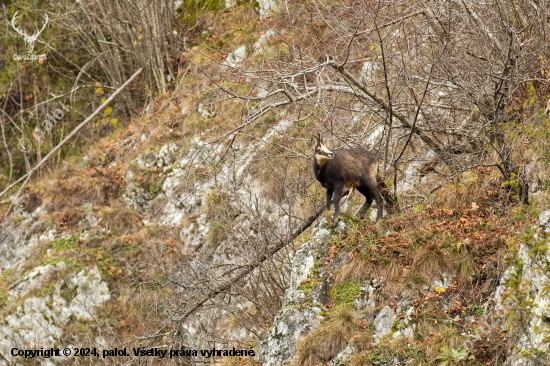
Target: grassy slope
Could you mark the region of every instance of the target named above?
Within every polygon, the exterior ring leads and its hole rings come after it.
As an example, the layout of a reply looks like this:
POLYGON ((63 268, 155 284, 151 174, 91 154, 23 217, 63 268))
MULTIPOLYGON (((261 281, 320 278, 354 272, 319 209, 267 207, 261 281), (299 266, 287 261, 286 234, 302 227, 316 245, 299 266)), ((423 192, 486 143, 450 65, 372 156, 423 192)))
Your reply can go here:
MULTIPOLYGON (((313 365, 328 360, 338 353, 333 347, 343 349, 350 338, 355 338, 358 351, 366 351, 353 357, 351 365, 370 365, 383 364, 396 358, 402 361, 413 359, 415 365, 443 362, 446 348, 462 351, 466 333, 474 333, 484 312, 492 309, 494 292, 501 276, 513 256, 509 250, 516 247, 526 229, 534 224, 537 216, 534 206, 518 206, 497 195, 496 172, 484 171, 472 172, 462 183, 446 185, 425 204, 387 218, 379 226, 365 222, 353 222, 345 233, 333 237, 333 245, 328 252, 326 259, 329 263, 336 258, 349 257, 350 261, 335 272, 332 296, 332 308, 327 313, 324 327, 305 338, 299 350, 301 365, 313 365), (378 310, 387 305, 395 311, 398 299, 409 299, 416 310, 412 320, 417 324, 414 338, 394 341, 388 336, 375 346, 370 343, 372 336, 372 323, 363 321, 369 314, 352 312, 353 299, 358 296, 353 289, 373 277, 384 282, 375 295, 378 310), (443 273, 453 276, 455 282, 445 290, 431 285, 443 273), (347 341, 342 344, 326 345, 334 342, 335 334, 347 341), (351 315, 342 317, 342 307, 351 315)), ((469 365, 483 365, 495 358, 498 353, 506 353, 506 331, 495 328, 493 336, 476 343, 471 353, 476 359, 464 361, 469 365)), ((401 313, 392 333, 396 332, 405 315, 401 313)))

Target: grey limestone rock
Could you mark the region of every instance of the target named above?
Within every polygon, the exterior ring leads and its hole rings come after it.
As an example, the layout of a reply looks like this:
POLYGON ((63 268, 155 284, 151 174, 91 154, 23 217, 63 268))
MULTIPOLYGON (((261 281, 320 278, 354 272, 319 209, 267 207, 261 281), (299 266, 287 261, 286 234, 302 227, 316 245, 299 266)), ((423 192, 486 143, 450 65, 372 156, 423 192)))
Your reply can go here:
POLYGON ((374 335, 377 340, 391 333, 396 316, 392 310, 389 306, 385 306, 376 317, 373 324, 375 333, 374 335))
POLYGON ((276 9, 278 5, 278 0, 258 0, 260 15, 261 19, 262 18, 269 16, 272 10, 276 9))
POLYGON ((286 292, 284 305, 281 313, 275 319, 273 327, 258 347, 259 359, 263 361, 263 366, 281 366, 289 363, 294 357, 299 339, 320 326, 321 298, 321 284, 324 273, 319 273, 320 281, 309 290, 307 296, 304 290, 300 285, 303 281, 313 276, 316 261, 325 248, 327 240, 331 235, 323 219, 313 230, 310 240, 297 251, 292 261, 292 267, 289 285, 286 292))
MULTIPOLYGON (((516 335, 518 340, 514 345, 513 349, 506 362, 505 366, 535 366, 548 364, 548 352, 550 348, 549 336, 550 332, 550 294, 546 289, 550 287, 550 278, 547 270, 550 266, 550 251, 543 252, 538 249, 544 245, 538 234, 534 234, 529 245, 520 244, 515 264, 509 267, 502 277, 495 294, 496 310, 498 314, 504 314, 502 318, 506 323, 511 317, 509 313, 521 314, 526 320, 522 333, 516 335), (530 249, 533 243, 537 250, 530 249)), ((540 214, 540 223, 543 229, 548 222, 550 211, 546 211, 540 214)))

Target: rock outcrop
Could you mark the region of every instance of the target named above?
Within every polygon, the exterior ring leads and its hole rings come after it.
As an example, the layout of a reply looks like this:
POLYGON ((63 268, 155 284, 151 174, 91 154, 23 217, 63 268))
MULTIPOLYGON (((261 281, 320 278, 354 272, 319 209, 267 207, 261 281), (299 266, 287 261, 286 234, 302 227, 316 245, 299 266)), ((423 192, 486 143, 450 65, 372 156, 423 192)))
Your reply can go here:
POLYGON ((532 227, 534 232, 524 243, 520 244, 514 263, 507 270, 501 279, 495 298, 497 305, 496 310, 507 323, 514 346, 506 362, 506 366, 530 366, 547 365, 549 361, 548 354, 550 343, 550 294, 550 279, 548 271, 550 267, 550 253, 545 239, 550 229, 550 210, 541 213, 539 217, 539 227, 532 227))
MULTIPOLYGON (((290 281, 285 294, 285 301, 281 312, 275 319, 273 326, 258 348, 258 357, 264 366, 285 365, 291 364, 296 355, 298 342, 311 332, 320 327, 329 299, 331 273, 347 262, 344 257, 336 257, 332 263, 328 262, 324 255, 329 245, 329 240, 332 234, 327 227, 324 217, 313 229, 310 239, 296 253, 292 260, 292 267, 290 281)), ((392 308, 376 303, 376 298, 374 294, 381 283, 374 279, 360 286, 361 293, 353 302, 356 314, 364 314, 363 319, 372 321, 373 345, 383 338, 397 339, 402 338, 412 338, 416 329, 412 316, 415 310, 410 301, 404 300, 399 302, 398 311, 404 314, 400 321, 392 308)), ((331 360, 331 365, 339 365, 347 363, 358 350, 352 337, 346 347, 331 360)), ((345 230, 345 223, 341 222, 337 231, 345 230)))
MULTIPOLYGON (((89 270, 82 270, 71 278, 63 279, 63 273, 66 269, 65 263, 61 261, 54 265, 38 266, 18 284, 10 294, 10 301, 14 303, 21 303, 14 312, 8 315, 0 328, 0 353, 8 361, 16 361, 11 355, 11 349, 15 348, 24 349, 34 349, 70 346, 59 344, 59 340, 63 333, 63 328, 69 321, 71 316, 83 321, 91 321, 96 314, 96 309, 111 298, 107 283, 102 280, 99 270, 95 266, 89 270), (37 296, 25 297, 33 290, 42 289, 47 285, 52 285, 52 291, 44 296, 37 296)), ((66 362, 66 357, 52 357, 47 364, 57 364, 66 362)), ((0 365, 9 365, 6 361, 0 359, 0 365)))
POLYGON ((278 0, 258 0, 259 7, 260 13, 260 17, 263 18, 269 16, 272 10, 276 9, 278 5, 278 0))
POLYGON ((326 220, 322 221, 314 227, 309 241, 298 250, 293 258, 290 282, 286 292, 282 313, 276 317, 272 328, 258 347, 259 357, 264 362, 264 366, 284 365, 290 362, 295 355, 298 340, 302 337, 320 326, 320 314, 323 304, 323 284, 326 280, 326 270, 318 267, 318 263, 326 246, 326 242, 330 237, 331 233, 326 227, 326 220))

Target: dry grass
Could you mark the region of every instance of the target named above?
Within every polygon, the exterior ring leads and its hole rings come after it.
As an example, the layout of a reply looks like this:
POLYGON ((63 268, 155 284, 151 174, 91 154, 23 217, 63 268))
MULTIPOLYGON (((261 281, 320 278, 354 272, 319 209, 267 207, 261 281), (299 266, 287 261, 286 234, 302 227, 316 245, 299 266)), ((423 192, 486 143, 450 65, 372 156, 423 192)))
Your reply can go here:
POLYGON ((349 366, 368 366, 372 365, 372 362, 371 362, 366 354, 356 354, 358 355, 354 355, 350 360, 349 366))
MULTIPOLYGON (((504 263, 509 255, 509 245, 519 240, 520 235, 536 221, 536 210, 528 206, 519 206, 509 201, 507 195, 502 193, 498 185, 498 173, 485 171, 465 173, 464 179, 441 189, 425 206, 416 206, 413 212, 392 215, 376 225, 366 222, 353 222, 346 232, 333 239, 334 245, 326 252, 327 260, 342 259, 342 251, 346 251, 351 260, 334 274, 334 282, 338 284, 348 280, 364 282, 375 278, 383 284, 376 293, 377 301, 382 307, 386 303, 395 309, 395 299, 409 297, 416 309, 415 322, 417 326, 414 339, 407 340, 410 344, 406 355, 402 354, 403 350, 394 349, 393 342, 384 342, 373 349, 367 344, 358 348, 368 353, 355 355, 350 362, 351 365, 369 365, 382 360, 390 360, 396 355, 414 360, 420 364, 431 364, 440 354, 443 347, 459 350, 463 348, 464 337, 460 335, 464 330, 465 323, 461 320, 468 316, 478 316, 474 310, 492 299, 496 286, 505 269, 504 263), (455 281, 444 290, 433 288, 434 279, 442 280, 445 274, 455 281)), ((309 335, 303 343, 299 361, 301 365, 314 365, 326 362, 333 353, 323 347, 341 346, 328 326, 309 335)))
POLYGON ((468 338, 465 336, 458 335, 456 331, 448 330, 443 330, 445 331, 435 333, 427 344, 426 351, 426 355, 428 359, 433 359, 437 358, 440 354, 443 347, 447 347, 451 349, 459 350, 464 348, 464 343, 468 338))
MULTIPOLYGON (((387 286, 387 295, 400 296, 395 291, 401 289, 401 294, 408 288, 420 293, 427 294, 423 286, 428 285, 445 273, 457 279, 462 288, 457 289, 461 301, 476 293, 475 287, 495 284, 504 269, 501 264, 508 252, 507 242, 516 237, 535 220, 527 207, 522 208, 509 204, 500 210, 499 192, 494 191, 494 185, 469 174, 466 181, 471 183, 463 185, 457 190, 454 186, 443 188, 428 206, 417 208, 415 213, 408 212, 388 217, 378 225, 372 225, 363 221, 352 225, 348 231, 334 240, 335 245, 331 251, 342 249, 348 250, 351 261, 340 269, 335 275, 336 282, 341 282, 347 279, 363 280, 375 277, 382 280, 387 286), (526 216, 525 220, 519 222, 512 216, 513 212, 526 216), (458 197, 456 201, 450 197, 458 197)), ((478 296, 476 300, 483 300, 478 296)))
MULTIPOLYGON (((418 252, 414 257, 408 271, 406 271, 405 278, 410 284, 415 283, 416 277, 420 275, 423 280, 419 284, 427 283, 431 279, 436 278, 443 273, 456 273, 456 267, 452 253, 444 249, 436 243, 428 243, 427 245, 420 247, 418 252)), ((399 269, 395 269, 396 274, 389 278, 394 278, 400 271, 399 269)), ((393 262, 395 267, 399 266, 397 262, 393 262)))
POLYGON ((29 188, 28 187, 25 191, 24 195, 22 197, 22 205, 25 212, 30 213, 32 212, 38 207, 42 204, 42 199, 40 193, 33 190, 29 188))
POLYGON ((66 229, 76 227, 79 222, 84 218, 84 213, 77 207, 71 208, 67 207, 63 209, 63 210, 59 216, 59 220, 58 223, 59 227, 66 229))
POLYGON ((261 28, 261 24, 258 16, 253 8, 240 6, 235 11, 230 13, 220 12, 214 12, 207 14, 204 18, 204 24, 203 29, 210 29, 212 36, 204 41, 208 46, 223 51, 228 52, 232 51, 234 47, 237 47, 242 44, 251 44, 257 40, 261 28))
POLYGON ((141 220, 141 216, 138 212, 123 205, 117 205, 110 207, 104 207, 96 213, 96 216, 101 219, 104 227, 108 230, 111 230, 112 235, 121 235, 125 233, 134 232, 138 229, 141 220))
POLYGON ((94 205, 111 206, 118 197, 125 185, 124 181, 119 169, 94 166, 95 167, 79 168, 67 167, 57 170, 39 183, 39 187, 43 190, 43 199, 45 211, 53 212, 58 212, 67 207, 78 207, 85 203, 91 203, 94 205))
POLYGON ((337 307, 331 311, 329 322, 323 327, 311 333, 300 341, 298 347, 297 364, 301 366, 315 366, 329 361, 345 348, 350 338, 358 328, 355 315, 349 308, 341 307, 337 307))
POLYGON ((347 264, 341 267, 336 274, 334 279, 335 283, 341 283, 348 279, 355 281, 360 280, 370 279, 374 276, 376 267, 373 263, 366 258, 357 256, 358 257, 351 261, 347 264))
POLYGON ((224 366, 253 366, 262 365, 252 357, 226 357, 216 363, 217 364, 224 366))

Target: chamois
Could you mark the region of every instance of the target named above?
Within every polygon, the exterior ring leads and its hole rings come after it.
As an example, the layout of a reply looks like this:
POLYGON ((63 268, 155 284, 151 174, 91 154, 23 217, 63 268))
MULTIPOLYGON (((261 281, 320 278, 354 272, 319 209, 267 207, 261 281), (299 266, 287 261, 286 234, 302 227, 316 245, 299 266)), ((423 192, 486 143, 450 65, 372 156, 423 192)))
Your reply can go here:
POLYGON ((333 221, 333 226, 336 226, 339 220, 340 206, 340 199, 343 197, 344 189, 355 188, 367 198, 356 214, 362 219, 365 213, 375 199, 377 206, 377 221, 382 218, 383 212, 383 199, 377 185, 377 178, 378 163, 376 157, 371 151, 361 148, 344 149, 331 151, 323 142, 319 133, 319 137, 315 137, 316 144, 312 137, 312 146, 314 146, 313 163, 313 172, 316 178, 326 190, 326 209, 330 211, 331 199, 333 199, 335 205, 335 209, 333 221))

